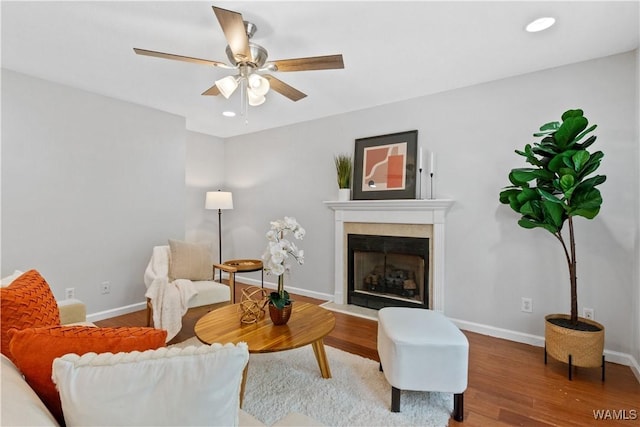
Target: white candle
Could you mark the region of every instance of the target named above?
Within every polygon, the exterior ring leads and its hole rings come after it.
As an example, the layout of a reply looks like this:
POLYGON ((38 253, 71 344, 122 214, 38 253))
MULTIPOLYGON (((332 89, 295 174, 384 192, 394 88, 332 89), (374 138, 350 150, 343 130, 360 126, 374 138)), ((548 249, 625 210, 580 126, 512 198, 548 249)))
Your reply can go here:
POLYGON ((419 151, 418 166, 419 170, 422 170, 423 168, 423 152, 421 147, 420 146, 419 151))
POLYGON ((435 160, 435 154, 432 152, 430 155, 430 174, 433 175, 435 174, 434 166, 435 160))

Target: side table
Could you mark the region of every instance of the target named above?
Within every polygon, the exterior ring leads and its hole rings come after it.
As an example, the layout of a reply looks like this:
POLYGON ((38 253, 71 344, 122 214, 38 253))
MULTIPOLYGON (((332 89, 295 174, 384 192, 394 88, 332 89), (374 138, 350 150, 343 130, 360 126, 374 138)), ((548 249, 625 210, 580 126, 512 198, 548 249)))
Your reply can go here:
POLYGON ((229 266, 235 267, 237 270, 237 272, 248 272, 261 271, 261 287, 264 288, 264 275, 263 264, 261 260, 257 259, 234 259, 223 262, 223 264, 229 266))

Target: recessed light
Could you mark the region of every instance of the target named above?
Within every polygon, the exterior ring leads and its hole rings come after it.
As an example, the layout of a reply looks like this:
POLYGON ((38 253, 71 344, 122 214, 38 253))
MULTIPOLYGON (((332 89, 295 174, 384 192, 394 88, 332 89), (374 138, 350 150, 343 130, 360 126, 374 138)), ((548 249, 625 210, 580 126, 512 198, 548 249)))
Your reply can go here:
POLYGON ((222 114, 223 116, 228 117, 235 117, 236 115, 236 113, 232 111, 224 111, 222 114))
POLYGON ((526 26, 526 31, 531 32, 538 32, 547 29, 552 26, 555 22, 555 18, 551 17, 543 17, 535 20, 530 23, 526 26))

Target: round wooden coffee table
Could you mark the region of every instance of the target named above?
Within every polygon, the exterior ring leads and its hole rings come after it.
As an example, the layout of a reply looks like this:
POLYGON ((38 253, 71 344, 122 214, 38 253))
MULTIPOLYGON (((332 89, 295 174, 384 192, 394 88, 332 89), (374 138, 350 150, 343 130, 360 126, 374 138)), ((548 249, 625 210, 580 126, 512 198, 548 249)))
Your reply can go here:
MULTIPOLYGON (((286 325, 276 326, 272 322, 267 314, 256 323, 248 324, 240 323, 239 304, 230 305, 211 311, 198 320, 195 326, 195 333, 199 340, 208 345, 216 342, 221 344, 230 343, 246 342, 250 353, 262 353, 283 351, 293 349, 311 344, 321 373, 323 378, 332 378, 324 347, 323 338, 335 328, 335 318, 332 312, 313 304, 302 302, 294 302, 291 317, 286 325)), ((248 364, 244 372, 241 393, 241 404, 243 399, 248 364)))

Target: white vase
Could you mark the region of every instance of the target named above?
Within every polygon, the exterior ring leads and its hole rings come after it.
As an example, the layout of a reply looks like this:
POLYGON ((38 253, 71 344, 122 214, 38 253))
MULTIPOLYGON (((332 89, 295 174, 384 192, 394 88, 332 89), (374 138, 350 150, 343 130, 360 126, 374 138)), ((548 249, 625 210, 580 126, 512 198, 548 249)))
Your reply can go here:
POLYGON ((351 192, 349 188, 340 188, 338 191, 338 201, 349 201, 350 199, 350 192, 351 192))

